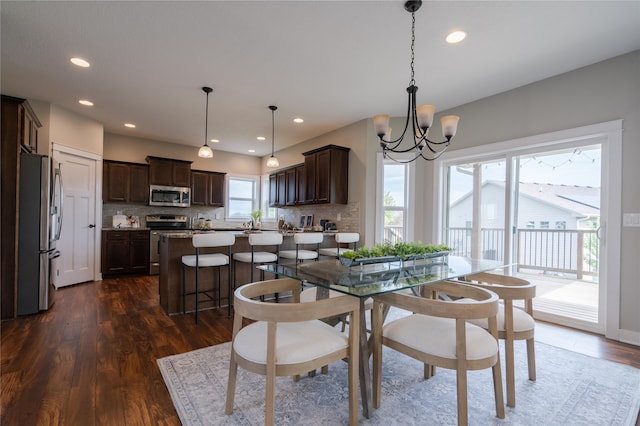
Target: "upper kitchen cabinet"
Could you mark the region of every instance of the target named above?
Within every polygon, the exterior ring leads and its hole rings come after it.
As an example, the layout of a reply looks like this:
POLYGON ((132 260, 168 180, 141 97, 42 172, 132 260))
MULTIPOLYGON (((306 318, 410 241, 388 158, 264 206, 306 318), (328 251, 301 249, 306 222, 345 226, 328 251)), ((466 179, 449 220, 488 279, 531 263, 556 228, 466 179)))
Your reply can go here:
POLYGON ((347 204, 348 200, 348 180, 349 148, 342 147, 334 145, 329 145, 324 147, 316 149, 303 153, 305 157, 306 181, 306 187, 305 202, 309 204, 319 204, 323 203, 336 204, 347 204))
POLYGON ((191 205, 205 206, 224 207, 224 187, 225 173, 201 171, 195 170, 191 172, 191 205))
POLYGON ((103 165, 103 202, 123 202, 141 204, 147 204, 149 195, 149 166, 143 164, 139 164, 111 161, 104 160, 103 165))
POLYGON ((146 159, 149 164, 149 185, 158 185, 180 187, 191 187, 191 162, 187 161, 177 160, 148 156, 146 159))
POLYGON ((304 191, 300 192, 300 184, 304 185, 304 180, 306 177, 304 173, 304 165, 301 164, 274 172, 269 177, 269 205, 272 207, 292 206, 304 203, 304 191), (302 193, 302 199, 300 196, 302 193))
POLYGON ((18 147, 22 146, 23 149, 29 152, 37 153, 38 134, 38 130, 41 126, 40 122, 33 111, 28 101, 25 99, 2 95, 2 112, 3 140, 4 142, 4 130, 6 125, 9 131, 15 136, 13 138, 18 147))

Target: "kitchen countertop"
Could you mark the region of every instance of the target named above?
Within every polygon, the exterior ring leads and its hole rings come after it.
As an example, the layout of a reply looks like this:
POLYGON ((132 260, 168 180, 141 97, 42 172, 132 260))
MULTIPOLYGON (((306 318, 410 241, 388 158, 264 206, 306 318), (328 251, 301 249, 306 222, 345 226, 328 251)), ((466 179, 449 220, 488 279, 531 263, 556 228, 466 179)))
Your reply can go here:
POLYGON ((143 227, 123 227, 119 228, 109 227, 104 227, 103 226, 102 231, 149 231, 150 229, 151 228, 143 227))

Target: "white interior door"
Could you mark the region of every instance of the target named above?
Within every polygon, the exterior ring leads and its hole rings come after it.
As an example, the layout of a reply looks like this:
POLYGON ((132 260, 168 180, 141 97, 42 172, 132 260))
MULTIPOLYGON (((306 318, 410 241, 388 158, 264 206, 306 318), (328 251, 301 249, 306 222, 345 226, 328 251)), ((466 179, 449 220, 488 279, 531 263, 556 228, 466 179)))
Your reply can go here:
POLYGON ((96 181, 96 160, 54 149, 53 156, 60 164, 64 188, 64 212, 60 239, 57 244, 57 249, 62 253, 52 267, 52 282, 56 288, 94 280, 95 269, 96 211, 95 207, 96 181))

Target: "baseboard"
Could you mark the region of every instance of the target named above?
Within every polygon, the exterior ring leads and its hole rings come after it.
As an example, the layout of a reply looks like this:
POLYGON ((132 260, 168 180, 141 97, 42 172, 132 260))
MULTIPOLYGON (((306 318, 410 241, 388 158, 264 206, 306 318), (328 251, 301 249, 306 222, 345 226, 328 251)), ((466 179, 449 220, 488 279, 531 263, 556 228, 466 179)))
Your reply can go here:
POLYGON ((621 329, 620 331, 619 329, 619 341, 637 346, 640 346, 640 332, 630 331, 632 330, 625 330, 621 329))

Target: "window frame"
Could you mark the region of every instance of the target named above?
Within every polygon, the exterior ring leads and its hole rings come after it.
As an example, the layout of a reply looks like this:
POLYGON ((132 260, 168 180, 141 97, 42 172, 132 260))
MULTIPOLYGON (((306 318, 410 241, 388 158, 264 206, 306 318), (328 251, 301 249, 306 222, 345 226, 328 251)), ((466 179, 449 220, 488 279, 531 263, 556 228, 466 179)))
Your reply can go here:
MULTIPOLYGON (((376 205, 375 228, 375 243, 384 243, 384 214, 386 210, 393 211, 398 211, 402 210, 404 213, 404 238, 406 242, 414 241, 415 219, 415 190, 416 186, 415 181, 415 162, 400 163, 384 157, 383 153, 379 152, 377 156, 376 183, 376 205), (405 167, 405 183, 404 206, 384 206, 384 164, 401 165, 405 167)), ((412 156, 405 154, 396 155, 398 161, 410 160, 412 156)))
POLYGON ((245 217, 244 215, 231 217, 230 214, 231 201, 234 200, 251 201, 251 212, 260 208, 260 176, 250 175, 235 175, 227 175, 226 182, 226 187, 225 220, 232 222, 243 222, 251 219, 250 212, 245 217), (252 183, 252 189, 253 193, 251 198, 239 197, 233 197, 230 189, 232 180, 241 181, 248 181, 252 183))

